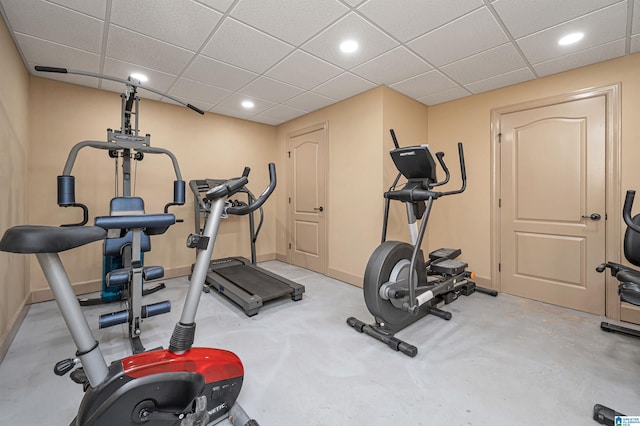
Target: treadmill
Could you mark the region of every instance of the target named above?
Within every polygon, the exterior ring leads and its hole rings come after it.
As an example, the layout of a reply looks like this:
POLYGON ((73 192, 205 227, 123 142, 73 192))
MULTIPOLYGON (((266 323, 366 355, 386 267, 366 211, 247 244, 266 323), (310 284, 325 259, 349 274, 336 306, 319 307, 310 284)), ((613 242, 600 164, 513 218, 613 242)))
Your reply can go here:
MULTIPOLYGON (((288 295, 294 301, 301 300, 305 291, 304 286, 259 267, 256 263, 256 241, 263 223, 264 216, 262 207, 259 208, 259 222, 256 229, 254 218, 254 211, 247 212, 245 208, 256 199, 249 189, 245 186, 237 194, 244 193, 248 201, 236 200, 230 200, 225 209, 224 218, 228 215, 249 215, 249 220, 251 255, 251 260, 241 257, 232 257, 211 260, 205 282, 205 292, 213 288, 241 307, 247 316, 254 316, 265 303, 288 295)), ((201 234, 203 226, 210 212, 208 199, 203 195, 211 189, 228 180, 226 179, 202 179, 189 181, 189 185, 194 195, 195 230, 197 234, 201 234)), ((245 168, 243 175, 247 176, 250 168, 245 168)))

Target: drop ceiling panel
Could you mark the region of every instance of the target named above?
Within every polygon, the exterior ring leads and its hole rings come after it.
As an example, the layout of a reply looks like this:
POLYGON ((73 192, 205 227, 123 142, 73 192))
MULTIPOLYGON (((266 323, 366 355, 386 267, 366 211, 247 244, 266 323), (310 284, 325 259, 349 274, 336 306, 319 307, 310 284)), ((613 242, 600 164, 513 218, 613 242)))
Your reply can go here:
POLYGON ((183 74, 184 77, 207 84, 223 88, 234 91, 239 89, 257 77, 257 74, 203 56, 199 56, 192 62, 183 74))
POLYGON ((266 100, 276 103, 280 103, 301 94, 304 90, 266 77, 259 77, 240 90, 241 94, 266 100))
POLYGON ((592 0, 570 1, 546 0, 497 0, 492 4, 502 19, 507 28, 514 38, 519 38, 556 25, 600 9, 609 5, 620 2, 620 0, 592 0))
POLYGON ((300 116, 306 114, 306 111, 301 110, 285 106, 286 105, 278 105, 261 113, 261 116, 266 117, 278 119, 283 121, 287 121, 300 116))
POLYGON ((522 58, 511 44, 505 44, 500 46, 448 65, 442 68, 442 71, 459 83, 464 84, 475 82, 522 68, 526 65, 522 58))
POLYGON ((627 9, 626 3, 623 2, 548 29, 517 40, 519 46, 532 64, 538 63, 608 43, 625 37, 627 9), (573 32, 586 32, 584 39, 579 43, 568 46, 561 46, 556 42, 562 37, 573 32), (607 25, 598 25, 597 22, 607 22, 607 25))
POLYGON ((336 0, 240 0, 231 12, 231 16, 274 36, 294 45, 298 46, 346 13, 349 9, 336 0))
POLYGON ((357 8, 361 13, 401 42, 405 42, 441 26, 483 5, 482 0, 458 0, 454 1, 448 0, 370 0, 357 8))
POLYGON ((383 54, 353 69, 353 73, 378 84, 384 84, 388 85, 428 71, 432 69, 432 67, 405 47, 398 47, 383 54))
POLYGON ((263 73, 292 51, 294 47, 278 40, 273 37, 245 25, 233 19, 227 19, 221 26, 201 52, 205 55, 236 66, 258 73, 263 73))
MULTIPOLYGON (((75 64, 76 69, 97 73, 100 72, 100 55, 94 53, 60 44, 51 42, 31 36, 20 34, 16 34, 16 38, 21 45, 23 54, 28 58, 37 58, 35 65, 42 65, 65 68, 71 63, 75 64)), ((52 75, 49 73, 38 75, 41 77, 48 78, 52 75)))
POLYGON ((534 65, 534 69, 539 76, 545 76, 576 68, 596 62, 612 59, 616 57, 624 54, 625 46, 625 41, 623 39, 602 45, 589 49, 564 56, 540 63, 534 65))
POLYGON ((61 6, 43 1, 3 0, 2 4, 6 13, 10 20, 12 30, 18 33, 29 35, 72 47, 96 53, 101 53, 103 21, 74 11, 61 6))
POLYGON ((354 13, 351 13, 302 46, 302 49, 342 68, 349 69, 365 62, 383 53, 388 50, 397 47, 398 43, 354 13), (359 45, 358 50, 350 54, 346 54, 339 50, 339 45, 346 40, 355 40, 359 45))
POLYGON ((427 96, 432 93, 437 93, 456 87, 456 83, 455 83, 440 72, 436 70, 433 70, 392 85, 390 87, 397 91, 415 99, 427 96))
POLYGON ((106 56, 114 59, 139 65, 149 68, 163 71, 170 74, 180 74, 192 57, 194 53, 162 41, 142 35, 111 24, 106 50, 106 56))
POLYGON ((350 73, 346 72, 337 77, 313 89, 313 92, 324 96, 338 100, 342 100, 371 89, 375 87, 375 85, 365 80, 350 73))
POLYGON ((57 4, 74 10, 83 13, 87 14, 100 19, 104 19, 106 11, 107 0, 94 0, 90 1, 82 0, 49 0, 49 2, 57 4))
POLYGON ((266 73, 266 75, 280 81, 284 81, 301 88, 310 89, 318 85, 327 81, 343 72, 340 68, 328 63, 305 52, 298 50, 279 63, 266 73))
MULTIPOLYGON (((105 0, 0 0, 0 12, 29 71, 37 64, 106 74, 125 79, 133 71, 148 73, 150 87, 175 94, 197 105, 218 113, 275 125, 302 111, 310 112, 383 84, 430 106, 435 104, 626 55, 640 51, 640 0, 207 0, 159 0, 151 1, 105 0), (559 48, 557 40, 571 30, 582 30, 586 37, 575 45, 559 48), (339 43, 348 37, 357 37, 361 48, 349 57, 339 51, 339 43), (250 95, 257 104, 253 111, 243 109, 238 103, 250 95)), ((123 86, 103 80, 65 74, 35 73, 40 76, 119 92, 123 86)), ((142 99, 168 99, 142 92, 142 99)))
POLYGON ((336 101, 332 99, 325 96, 310 92, 306 92, 284 102, 283 105, 302 110, 309 112, 315 111, 322 108, 332 104, 336 102, 336 101))
POLYGON ((487 9, 483 8, 466 15, 412 41, 407 45, 435 66, 442 66, 505 43, 509 40, 495 19, 487 9), (457 38, 463 38, 466 42, 452 45, 451 41, 457 38))

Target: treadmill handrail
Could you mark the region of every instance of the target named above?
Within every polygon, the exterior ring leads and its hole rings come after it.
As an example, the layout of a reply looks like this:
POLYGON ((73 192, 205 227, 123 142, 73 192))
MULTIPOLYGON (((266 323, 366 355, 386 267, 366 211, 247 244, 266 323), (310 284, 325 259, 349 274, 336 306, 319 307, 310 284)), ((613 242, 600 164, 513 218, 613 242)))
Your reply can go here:
POLYGON ((244 206, 227 207, 226 211, 228 214, 239 215, 245 215, 250 213, 261 207, 273 192, 275 188, 277 183, 275 163, 269 163, 268 167, 269 169, 270 182, 263 192, 258 198, 244 206))

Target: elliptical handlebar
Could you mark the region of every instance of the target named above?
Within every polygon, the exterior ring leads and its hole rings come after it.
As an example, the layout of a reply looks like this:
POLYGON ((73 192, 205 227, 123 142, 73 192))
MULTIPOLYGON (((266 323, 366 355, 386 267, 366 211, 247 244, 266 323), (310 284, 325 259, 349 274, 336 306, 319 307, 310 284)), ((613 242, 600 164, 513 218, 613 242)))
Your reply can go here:
POLYGON ((450 172, 443 159, 445 155, 444 152, 438 152, 435 154, 438 161, 445 173, 445 178, 443 181, 437 182, 430 184, 431 187, 440 186, 445 184, 449 182, 450 178, 450 172))
POLYGON ((640 233, 640 226, 632 221, 631 212, 633 206, 635 195, 635 190, 627 190, 625 200, 623 208, 623 218, 628 227, 634 231, 640 233))
MULTIPOLYGON (((385 192, 384 197, 387 199, 391 199, 406 202, 414 202, 425 201, 429 199, 436 199, 445 196, 457 194, 464 192, 466 188, 466 168, 464 158, 463 144, 459 141, 458 146, 458 150, 462 183, 460 189, 449 191, 439 192, 428 189, 423 189, 415 186, 398 190, 392 190, 385 192)), ((446 179, 435 184, 429 184, 429 188, 447 183, 450 175, 447 167, 443 160, 444 154, 440 152, 436 154, 436 155, 446 174, 446 179)))

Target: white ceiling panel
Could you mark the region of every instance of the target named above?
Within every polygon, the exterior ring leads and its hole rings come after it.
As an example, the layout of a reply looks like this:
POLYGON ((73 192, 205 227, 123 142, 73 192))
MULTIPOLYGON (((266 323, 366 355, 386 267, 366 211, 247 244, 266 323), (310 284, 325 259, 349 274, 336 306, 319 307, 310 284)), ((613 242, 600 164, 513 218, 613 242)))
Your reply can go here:
POLYGON ((449 23, 408 43, 409 47, 424 58, 427 58, 434 66, 442 66, 502 44, 508 41, 507 37, 491 14, 486 8, 482 8, 449 23), (453 48, 450 41, 459 37, 465 39, 465 43, 456 44, 453 48))
POLYGON ((567 55, 623 38, 625 38, 627 9, 626 4, 619 3, 615 5, 548 29, 517 40, 518 44, 529 61, 534 64, 567 55), (568 46, 561 46, 556 42, 562 37, 573 32, 585 32, 589 28, 581 42, 568 46), (607 22, 607 25, 596 25, 596 22, 607 22))
POLYGON ((405 47, 398 47, 383 54, 353 69, 353 73, 378 84, 382 84, 389 85, 398 81, 404 80, 417 74, 421 74, 432 69, 432 67, 405 47))
POLYGON ((294 45, 298 46, 322 30, 328 25, 334 22, 349 10, 337 0, 240 0, 231 12, 231 16, 294 45))
POLYGON ((179 98, 188 98, 209 104, 212 106, 222 101, 233 93, 232 92, 218 87, 208 85, 191 80, 185 79, 179 79, 173 86, 169 92, 170 95, 179 98))
POLYGON ((309 92, 305 92, 297 96, 284 102, 283 105, 291 107, 297 109, 303 110, 307 112, 312 112, 332 104, 336 102, 336 100, 315 93, 309 92))
MULTIPOLYGON (((65 68, 71 63, 77 64, 75 69, 97 73, 100 72, 100 55, 90 52, 48 41, 38 38, 21 34, 16 34, 16 38, 22 47, 23 54, 29 58, 36 58, 39 62, 34 65, 41 65, 46 64, 46 66, 65 68)), ((48 78, 51 74, 41 74, 38 76, 48 78)))
POLYGON ((301 110, 285 106, 286 105, 278 105, 261 113, 261 116, 266 117, 274 118, 283 121, 287 121, 300 116, 306 114, 306 111, 301 110))
POLYGON ((258 74, 211 59, 203 56, 198 56, 190 65, 183 74, 183 77, 208 84, 234 91, 239 89, 257 77, 258 74))
POLYGON ((536 72, 539 76, 545 76, 557 73, 576 68, 593 63, 594 58, 599 59, 597 62, 615 58, 622 55, 625 49, 625 42, 622 38, 621 40, 616 41, 585 50, 533 65, 536 72))
MULTIPOLYGON (((122 90, 122 84, 70 74, 34 73, 34 64, 106 74, 125 79, 134 70, 148 74, 147 86, 170 93, 212 112, 272 125, 279 124, 302 112, 311 112, 383 84, 425 104, 433 105, 591 64, 640 52, 640 0, 206 0, 0 0, 0 12, 29 71, 39 76, 114 91, 122 90), (584 31, 584 39, 561 49, 556 41, 569 31, 584 31), (361 48, 349 57, 339 51, 339 43, 350 36, 357 39, 361 48), (256 105, 252 111, 241 108, 240 102, 250 96, 256 105)), ((169 100, 143 91, 139 94, 144 99, 169 100)))
POLYGON ((192 58, 193 54, 186 50, 156 39, 145 36, 111 24, 105 55, 114 59, 139 65, 164 72, 170 74, 180 74, 192 58))
POLYGON ((250 117, 251 116, 260 114, 266 110, 275 106, 275 103, 260 99, 254 98, 250 98, 244 95, 234 94, 229 97, 217 105, 211 111, 213 112, 226 111, 226 115, 230 115, 239 114, 240 118, 250 117), (250 109, 244 108, 241 103, 246 100, 250 100, 254 103, 254 107, 250 109))
POLYGON ((11 29, 17 33, 25 34, 72 47, 96 53, 101 53, 102 36, 104 23, 100 20, 58 5, 39 0, 35 1, 13 0, 3 0, 2 5, 7 15, 11 20, 11 29))
POLYGON ((465 84, 475 82, 508 72, 516 70, 526 66, 522 58, 511 44, 505 44, 500 46, 459 61, 441 68, 444 72, 458 83, 465 84))
POLYGON ((466 90, 460 87, 454 87, 447 90, 440 92, 435 93, 419 98, 418 101, 429 105, 433 104, 437 104, 449 101, 470 95, 469 91, 466 90))
POLYGON ((87 14, 100 19, 105 19, 107 0, 94 0, 90 1, 82 0, 49 0, 49 2, 61 5, 79 12, 87 14))
POLYGON ((126 0, 112 0, 111 23, 128 29, 192 51, 198 50, 217 24, 222 16, 220 13, 200 4, 190 1, 154 0, 152 7, 141 7, 138 2, 126 0))
POLYGON ((338 100, 342 100, 371 89, 375 87, 375 85, 365 80, 350 73, 346 72, 337 77, 313 89, 313 92, 331 98, 338 100))
POLYGON ((534 78, 534 75, 529 68, 525 67, 520 69, 484 79, 465 85, 465 87, 473 93, 480 93, 515 84, 530 80, 534 78))
POLYGON ((383 53, 388 50, 397 47, 398 43, 354 13, 351 13, 302 46, 305 51, 318 56, 344 69, 349 69, 365 62, 383 53), (353 40, 357 42, 359 46, 354 53, 343 53, 339 47, 342 41, 353 40))
POLYGON ((304 90, 266 77, 259 77, 240 90, 241 94, 266 100, 276 103, 280 103, 301 94, 304 90))
MULTIPOLYGON (((130 63, 124 62, 109 58, 105 59, 103 74, 114 76, 126 76, 121 78, 125 78, 135 73, 140 73, 145 75, 149 80, 143 83, 144 85, 157 90, 164 91, 168 91, 172 84, 174 83, 176 76, 130 63)), ((148 97, 149 91, 145 91, 143 97, 148 97)))
POLYGON ((306 89, 310 89, 342 73, 342 69, 302 51, 298 50, 291 55, 269 70, 266 75, 275 79, 306 89))
POLYGON ((397 91, 415 99, 427 96, 432 93, 437 93, 456 87, 455 83, 440 72, 436 70, 433 70, 392 85, 390 87, 397 91))
POLYGON ((223 13, 227 12, 229 8, 234 2, 236 0, 196 0, 197 2, 205 5, 215 9, 223 13))
POLYGON ((227 19, 207 44, 201 52, 205 55, 242 68, 258 73, 264 72, 294 50, 293 46, 289 45, 233 19, 227 19))
POLYGON ((458 0, 454 1, 448 0, 370 0, 358 7, 358 11, 402 42, 405 42, 441 26, 483 5, 482 0, 458 0))
POLYGON ((546 0, 496 0, 492 5, 499 14, 510 33, 516 39, 530 34, 562 23, 621 1, 619 0, 592 0, 570 1, 546 0))

